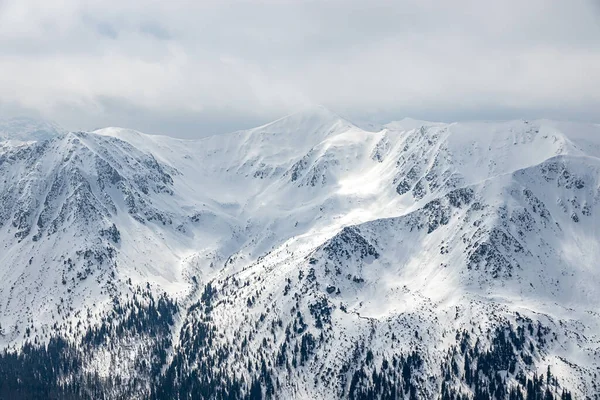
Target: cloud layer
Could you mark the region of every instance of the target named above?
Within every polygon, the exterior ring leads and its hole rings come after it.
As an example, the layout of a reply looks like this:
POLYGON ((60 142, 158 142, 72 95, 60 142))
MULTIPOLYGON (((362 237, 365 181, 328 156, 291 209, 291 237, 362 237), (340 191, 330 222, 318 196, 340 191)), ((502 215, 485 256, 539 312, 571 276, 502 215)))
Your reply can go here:
POLYGON ((148 131, 190 137, 216 133, 265 121, 311 103, 320 103, 351 118, 395 119, 405 116, 440 120, 544 117, 598 121, 597 112, 600 107, 600 8, 596 0, 544 0, 487 2, 464 0, 445 2, 431 0, 229 1, 3 0, 0 4, 0 114, 31 113, 54 119, 70 128, 88 129, 107 125, 124 125, 148 131))

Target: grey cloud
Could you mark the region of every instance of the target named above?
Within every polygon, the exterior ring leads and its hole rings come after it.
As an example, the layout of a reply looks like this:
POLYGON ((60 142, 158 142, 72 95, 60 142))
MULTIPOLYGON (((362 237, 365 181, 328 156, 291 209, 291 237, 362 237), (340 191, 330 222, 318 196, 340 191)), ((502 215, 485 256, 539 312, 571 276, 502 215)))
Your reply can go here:
POLYGON ((172 39, 172 37, 168 30, 160 24, 154 21, 146 21, 141 23, 140 28, 140 32, 151 36, 156 39, 163 40, 168 40, 172 39))
POLYGON ((118 37, 118 32, 116 28, 110 24, 108 23, 98 23, 96 26, 97 32, 101 35, 107 37, 111 39, 117 39, 118 37))
POLYGON ((323 104, 351 118, 396 119, 406 116, 436 120, 527 118, 543 117, 597 121, 596 111, 600 106, 600 8, 595 0, 561 1, 557 0, 505 1, 501 2, 412 0, 246 1, 216 1, 54 0, 2 1, 0 9, 0 103, 50 117, 71 128, 90 128, 105 125, 124 125, 143 130, 189 137, 248 127, 312 103, 323 104))

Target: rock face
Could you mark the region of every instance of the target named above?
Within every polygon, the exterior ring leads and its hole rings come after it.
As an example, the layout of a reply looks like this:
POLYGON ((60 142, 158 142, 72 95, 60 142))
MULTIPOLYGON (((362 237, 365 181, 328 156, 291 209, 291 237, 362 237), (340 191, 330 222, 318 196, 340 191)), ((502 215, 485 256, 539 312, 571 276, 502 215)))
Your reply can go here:
POLYGON ((87 132, 40 134, 39 123, 1 125, 0 162, 0 346, 0 396, 55 398, 351 398, 530 399, 599 398, 600 274, 599 268, 600 127, 547 121, 490 123, 442 124, 405 120, 392 123, 377 132, 364 131, 321 107, 300 112, 254 129, 189 142, 116 128, 87 132))

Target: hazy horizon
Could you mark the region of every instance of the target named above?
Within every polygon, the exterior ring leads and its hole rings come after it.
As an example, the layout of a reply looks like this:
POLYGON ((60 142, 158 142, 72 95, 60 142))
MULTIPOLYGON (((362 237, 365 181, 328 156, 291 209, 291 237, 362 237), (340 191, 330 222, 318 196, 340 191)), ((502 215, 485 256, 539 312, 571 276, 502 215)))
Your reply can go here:
MULTIPOLYGON (((278 116, 269 120, 261 121, 258 120, 254 125, 248 125, 248 121, 241 122, 236 128, 228 130, 223 130, 228 124, 221 125, 222 130, 210 131, 199 131, 192 135, 188 135, 184 132, 177 131, 176 129, 164 131, 147 131, 128 126, 110 124, 103 126, 97 126, 89 128, 68 127, 61 124, 54 120, 37 115, 9 115, 11 116, 0 115, 0 122, 5 121, 28 121, 53 124, 67 131, 92 131, 105 128, 118 128, 135 130, 145 134, 167 136, 184 139, 194 139, 256 128, 276 121, 298 113, 305 112, 310 113, 312 108, 322 107, 335 114, 341 118, 367 131, 371 130, 376 131, 379 126, 404 120, 413 120, 434 123, 443 123, 447 124, 456 123, 483 122, 490 122, 490 123, 514 120, 525 120, 530 121, 547 119, 560 121, 561 119, 540 117, 542 118, 483 118, 479 119, 475 118, 456 120, 436 120, 417 118, 410 116, 403 116, 384 120, 380 119, 362 119, 358 120, 335 112, 335 111, 321 105, 311 105, 302 107, 293 112, 278 116)), ((576 120, 562 119, 564 121, 577 122, 581 122, 593 124, 600 124, 595 121, 580 121, 576 120)))

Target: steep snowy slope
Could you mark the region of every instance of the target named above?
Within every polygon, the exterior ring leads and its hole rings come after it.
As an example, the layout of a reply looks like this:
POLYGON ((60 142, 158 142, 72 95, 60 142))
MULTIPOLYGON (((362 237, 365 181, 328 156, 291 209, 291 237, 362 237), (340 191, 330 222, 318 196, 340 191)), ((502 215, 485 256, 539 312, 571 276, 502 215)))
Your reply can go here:
POLYGON ((11 371, 0 368, 6 394, 20 387, 8 378, 33 366, 17 356, 22 346, 51 343, 31 350, 38 366, 57 358, 78 368, 33 379, 38 390, 80 396, 183 398, 192 397, 417 398, 519 398, 519 394, 548 392, 556 398, 570 395, 594 397, 600 358, 600 273, 594 261, 599 258, 600 126, 542 121, 479 122, 446 124, 407 120, 390 123, 377 132, 368 132, 318 106, 251 130, 187 141, 116 128, 50 135, 31 142, 26 129, 0 144, 0 276, 1 344, 17 351, 3 356, 11 371))

